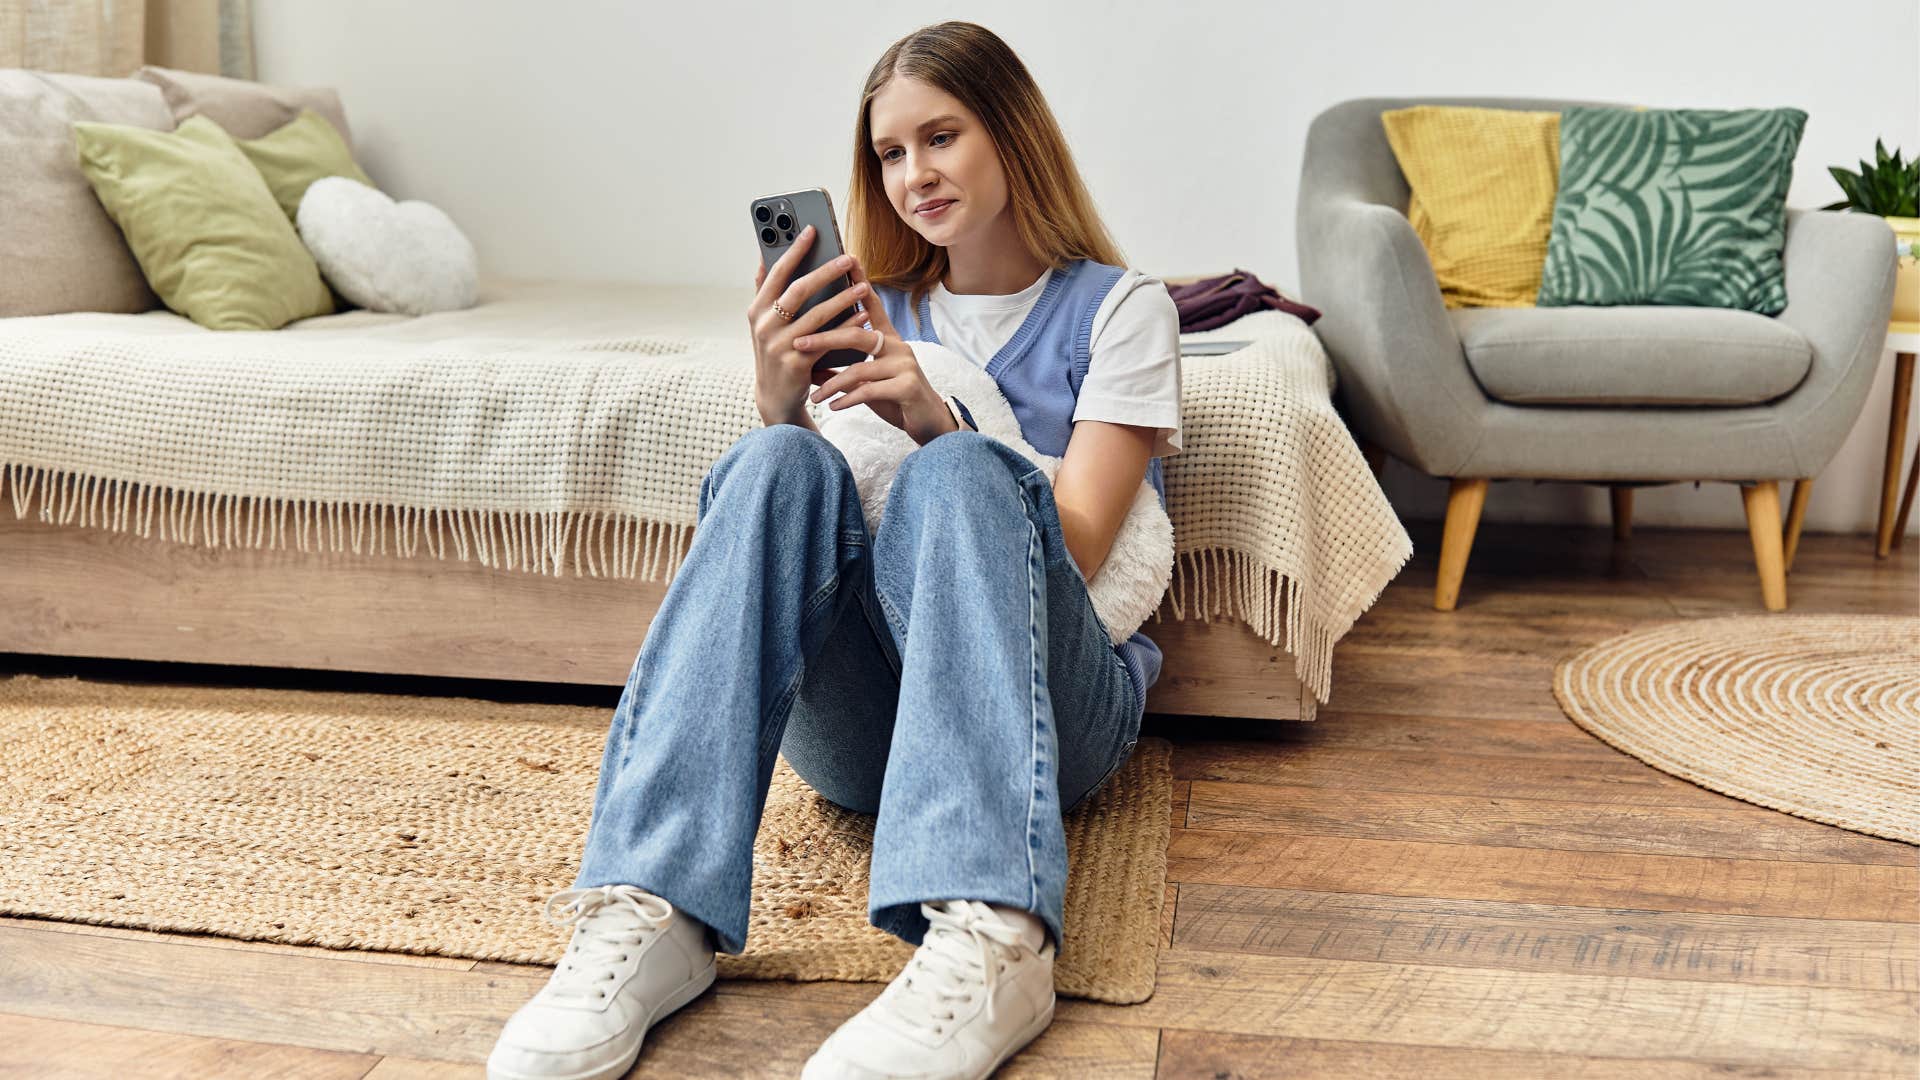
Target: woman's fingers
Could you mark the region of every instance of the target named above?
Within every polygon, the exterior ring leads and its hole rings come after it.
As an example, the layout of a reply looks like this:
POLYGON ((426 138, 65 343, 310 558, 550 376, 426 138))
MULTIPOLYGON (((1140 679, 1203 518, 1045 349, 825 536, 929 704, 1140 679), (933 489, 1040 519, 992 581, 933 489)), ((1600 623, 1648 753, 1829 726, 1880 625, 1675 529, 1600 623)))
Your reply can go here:
POLYGON ((829 410, 837 411, 857 405, 895 402, 906 389, 906 380, 895 378, 881 378, 864 382, 829 403, 829 410))
POLYGON ((875 360, 848 365, 837 375, 823 383, 809 395, 811 401, 816 403, 867 382, 891 378, 896 374, 891 363, 875 360))
POLYGON ((872 355, 882 351, 888 338, 877 327, 869 329, 859 325, 851 318, 848 325, 807 335, 794 340, 793 348, 806 352, 823 352, 835 349, 851 349, 872 355))
MULTIPOLYGON (((765 274, 756 295, 756 303, 765 311, 786 288, 788 277, 810 246, 814 238, 813 226, 808 225, 796 238, 785 253, 774 263, 771 271, 765 274)), ((792 311, 791 305, 781 305, 792 311)))
MULTIPOLYGON (((808 335, 821 328, 843 311, 847 310, 858 300, 867 294, 868 287, 863 284, 854 284, 811 309, 793 323, 793 328, 797 334, 808 335)), ((857 325, 860 320, 856 311, 849 321, 851 325, 857 325)), ((802 347, 796 340, 796 348, 802 347)))
POLYGON ((785 310, 796 311, 810 298, 830 286, 835 280, 848 272, 849 267, 840 260, 851 258, 844 255, 815 269, 792 283, 780 294, 779 303, 785 310))
MULTIPOLYGON (((876 302, 869 301, 863 304, 863 310, 870 320, 873 328, 881 331, 889 337, 898 336, 882 305, 876 302)), ((850 271, 850 277, 854 284, 867 286, 870 295, 874 295, 872 291, 872 284, 863 268, 856 259, 850 271)))

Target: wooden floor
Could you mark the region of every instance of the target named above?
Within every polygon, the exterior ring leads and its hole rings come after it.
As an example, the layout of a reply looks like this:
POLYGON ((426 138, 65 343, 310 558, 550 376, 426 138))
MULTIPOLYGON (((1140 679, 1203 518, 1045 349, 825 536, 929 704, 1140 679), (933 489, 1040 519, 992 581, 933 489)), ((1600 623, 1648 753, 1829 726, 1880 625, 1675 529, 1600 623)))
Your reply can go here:
MULTIPOLYGON (((1806 821, 1715 794, 1647 767, 1593 739, 1564 718, 1549 689, 1556 659, 1635 626, 1681 617, 1762 613, 1746 533, 1644 530, 1616 545, 1607 530, 1483 525, 1456 612, 1431 610, 1438 525, 1415 524, 1416 558, 1335 651, 1335 696, 1314 725, 1149 718, 1149 731, 1175 739, 1176 787, 1164 948, 1154 998, 1131 1008, 1062 1000, 1055 1025, 1000 1075, 1116 1078, 1429 1077, 1515 1078, 1916 1077, 1920 1072, 1920 872, 1914 847, 1806 821)), ((0 920, 0 1076, 283 1076, 359 1078, 475 1076, 503 1020, 544 982, 545 969, 469 961, 330 951, 14 919, 0 920)), ((725 982, 651 1033, 636 1074, 702 1077, 794 1076, 815 1045, 878 991, 878 984, 725 982)), ((1917 612, 1920 551, 1876 562, 1870 536, 1806 535, 1790 583, 1790 612, 1917 612)), ((261 881, 257 902, 275 904, 274 883, 261 881)), ((109 673, 70 662, 54 670, 109 673)))

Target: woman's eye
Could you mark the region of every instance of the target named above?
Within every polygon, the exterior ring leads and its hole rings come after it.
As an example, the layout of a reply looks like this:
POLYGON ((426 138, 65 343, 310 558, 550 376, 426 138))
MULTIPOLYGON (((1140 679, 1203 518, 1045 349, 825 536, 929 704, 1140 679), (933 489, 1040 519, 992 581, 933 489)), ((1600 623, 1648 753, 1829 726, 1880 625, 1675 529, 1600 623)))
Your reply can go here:
MULTIPOLYGON (((895 148, 891 148, 880 155, 883 163, 889 163, 899 159, 894 154, 895 148)), ((935 140, 942 139, 946 139, 950 141, 946 145, 951 145, 951 140, 957 138, 956 133, 940 133, 933 137, 935 140)))

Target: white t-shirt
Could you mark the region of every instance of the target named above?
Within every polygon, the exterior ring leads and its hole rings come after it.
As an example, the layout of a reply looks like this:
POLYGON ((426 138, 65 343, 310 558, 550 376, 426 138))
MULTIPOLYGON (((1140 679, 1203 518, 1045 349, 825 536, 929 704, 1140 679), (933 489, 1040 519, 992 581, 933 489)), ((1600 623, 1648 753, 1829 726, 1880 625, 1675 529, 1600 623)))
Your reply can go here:
MULTIPOLYGON (((1077 397, 1072 421, 1093 420, 1156 428, 1152 457, 1165 457, 1181 451, 1180 409, 1179 315, 1163 281, 1128 268, 1105 296, 1092 321, 1089 367, 1077 397)), ((983 368, 1019 328, 1054 272, 1049 269, 1030 285, 1014 294, 954 294, 937 282, 929 294, 929 314, 940 342, 983 368)))

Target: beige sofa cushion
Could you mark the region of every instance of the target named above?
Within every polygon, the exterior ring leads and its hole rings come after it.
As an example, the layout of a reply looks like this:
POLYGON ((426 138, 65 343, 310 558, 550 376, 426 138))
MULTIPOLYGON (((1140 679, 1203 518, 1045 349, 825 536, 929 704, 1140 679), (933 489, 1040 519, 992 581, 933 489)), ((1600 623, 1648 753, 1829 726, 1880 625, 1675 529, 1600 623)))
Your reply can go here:
POLYGON ((137 80, 49 74, 17 69, 0 69, 0 191, 5 191, 8 210, 0 235, 0 317, 91 311, 136 314, 159 306, 122 234, 95 195, 79 166, 71 125, 76 121, 96 121, 171 131, 175 121, 158 89, 137 80))
POLYGON ((1788 323, 1749 311, 1675 305, 1622 305, 1449 310, 1471 373, 1490 397, 1518 405, 1638 406, 1743 406, 1765 403, 1794 390, 1813 367, 1811 344, 1788 323))
POLYGON ((339 95, 331 88, 292 88, 147 65, 134 72, 134 77, 159 87, 176 123, 196 114, 210 118, 236 139, 258 139, 295 120, 303 109, 312 109, 327 118, 350 148, 353 142, 339 95))

